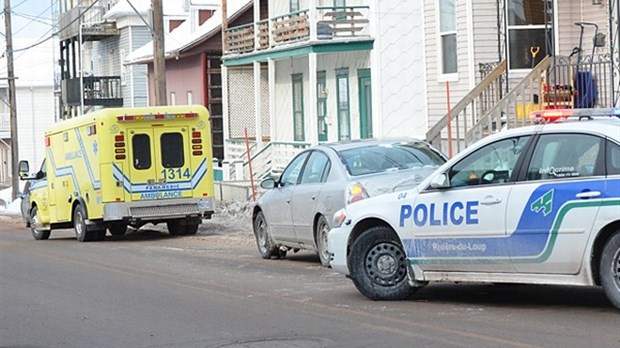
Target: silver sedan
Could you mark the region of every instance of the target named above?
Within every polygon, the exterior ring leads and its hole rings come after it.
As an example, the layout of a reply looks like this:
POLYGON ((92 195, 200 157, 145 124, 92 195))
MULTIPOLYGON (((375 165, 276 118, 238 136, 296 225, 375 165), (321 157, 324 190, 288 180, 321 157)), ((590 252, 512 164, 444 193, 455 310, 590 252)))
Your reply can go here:
POLYGON ((316 251, 323 266, 329 266, 329 255, 327 249, 327 237, 333 214, 344 206, 372 196, 412 188, 446 161, 446 156, 423 141, 414 139, 397 139, 395 140, 364 140, 318 145, 305 150, 294 157, 284 170, 279 179, 267 178, 261 182, 260 186, 268 191, 258 200, 253 212, 253 227, 259 252, 263 258, 282 257, 290 250, 308 249, 316 251))

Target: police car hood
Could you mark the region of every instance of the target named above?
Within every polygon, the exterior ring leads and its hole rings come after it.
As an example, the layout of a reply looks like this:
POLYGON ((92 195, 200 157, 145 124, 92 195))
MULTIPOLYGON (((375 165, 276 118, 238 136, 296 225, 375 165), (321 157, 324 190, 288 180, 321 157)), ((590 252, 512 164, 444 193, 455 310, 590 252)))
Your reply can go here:
POLYGON ((410 169, 390 170, 380 173, 360 177, 357 181, 363 185, 367 192, 371 197, 387 193, 401 191, 413 188, 415 187, 438 168, 437 166, 426 166, 410 169))

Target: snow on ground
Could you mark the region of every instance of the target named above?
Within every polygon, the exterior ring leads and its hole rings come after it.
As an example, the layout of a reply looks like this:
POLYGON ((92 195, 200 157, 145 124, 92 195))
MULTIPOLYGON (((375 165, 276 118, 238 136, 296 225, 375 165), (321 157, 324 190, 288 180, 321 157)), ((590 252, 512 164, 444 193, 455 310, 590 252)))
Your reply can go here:
MULTIPOLYGON (((249 201, 217 201, 215 212, 211 220, 205 220, 200 230, 215 232, 217 234, 246 234, 253 237, 251 218, 254 203, 249 201)), ((10 202, 11 194, 11 187, 0 190, 0 222, 5 221, 22 224, 21 211, 20 207, 21 199, 17 199, 7 205, 6 202, 10 202)), ((165 224, 161 224, 157 226, 153 226, 149 224, 145 228, 158 230, 160 229, 165 230, 165 224)))
POLYGON ((12 187, 8 187, 8 188, 0 190, 0 215, 20 215, 21 213, 20 207, 21 199, 19 198, 11 202, 12 187))

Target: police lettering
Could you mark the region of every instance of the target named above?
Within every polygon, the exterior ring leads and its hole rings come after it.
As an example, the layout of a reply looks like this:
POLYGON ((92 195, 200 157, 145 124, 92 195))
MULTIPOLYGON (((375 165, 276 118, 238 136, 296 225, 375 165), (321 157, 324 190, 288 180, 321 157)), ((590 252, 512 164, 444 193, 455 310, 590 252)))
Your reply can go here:
POLYGON ((432 226, 441 226, 452 225, 457 226, 464 223, 467 225, 478 224, 478 209, 479 201, 457 202, 452 203, 446 202, 438 204, 434 203, 426 204, 418 204, 413 207, 410 205, 401 205, 400 216, 400 227, 404 226, 407 219, 412 219, 416 226, 422 227, 427 225, 432 226))

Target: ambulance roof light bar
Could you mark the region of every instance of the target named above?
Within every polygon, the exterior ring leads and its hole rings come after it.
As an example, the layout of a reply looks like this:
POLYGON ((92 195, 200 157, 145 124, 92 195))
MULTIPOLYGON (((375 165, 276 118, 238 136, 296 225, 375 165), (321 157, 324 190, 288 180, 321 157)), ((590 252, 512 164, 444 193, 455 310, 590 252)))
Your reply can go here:
POLYGON ((164 114, 158 114, 136 115, 123 115, 117 116, 117 121, 121 122, 128 121, 140 121, 161 120, 179 119, 192 118, 197 118, 199 114, 195 113, 182 113, 178 114, 166 113, 164 114))
POLYGON ((558 109, 540 110, 531 112, 530 117, 533 123, 548 123, 555 122, 562 119, 571 119, 575 118, 579 120, 584 119, 592 119, 592 117, 616 117, 620 118, 620 108, 586 108, 582 109, 558 109))

